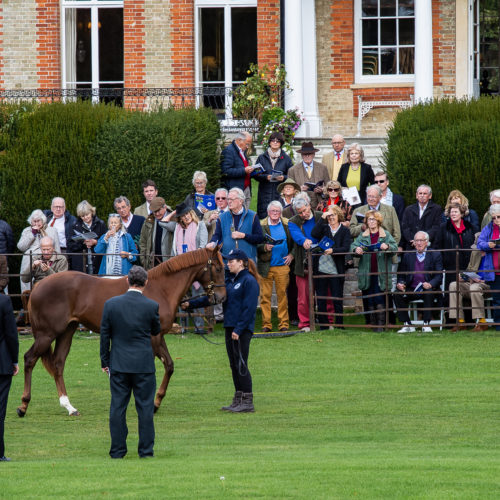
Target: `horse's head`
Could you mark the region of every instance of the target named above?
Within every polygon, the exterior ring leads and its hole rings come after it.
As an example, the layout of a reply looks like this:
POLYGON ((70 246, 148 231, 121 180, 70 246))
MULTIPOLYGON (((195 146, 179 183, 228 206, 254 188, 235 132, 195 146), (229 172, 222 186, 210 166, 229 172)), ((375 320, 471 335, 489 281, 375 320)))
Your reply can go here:
POLYGON ((226 297, 224 264, 218 246, 214 249, 205 249, 207 253, 207 264, 200 270, 196 276, 196 280, 201 284, 210 298, 214 298, 216 303, 221 303, 225 301, 226 297))

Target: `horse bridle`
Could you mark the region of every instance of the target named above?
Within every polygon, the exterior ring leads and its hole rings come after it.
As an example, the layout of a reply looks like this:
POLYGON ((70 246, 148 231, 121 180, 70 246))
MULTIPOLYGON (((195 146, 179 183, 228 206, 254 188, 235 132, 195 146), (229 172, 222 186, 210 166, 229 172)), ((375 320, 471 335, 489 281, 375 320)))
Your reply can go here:
POLYGON ((211 303, 213 305, 217 304, 217 300, 215 296, 215 288, 220 287, 225 287, 225 284, 219 285, 215 283, 213 276, 213 272, 212 268, 215 264, 210 257, 207 261, 207 265, 203 268, 203 272, 210 272, 210 279, 208 285, 205 286, 205 292, 191 297, 191 299, 206 296, 208 296, 211 303))

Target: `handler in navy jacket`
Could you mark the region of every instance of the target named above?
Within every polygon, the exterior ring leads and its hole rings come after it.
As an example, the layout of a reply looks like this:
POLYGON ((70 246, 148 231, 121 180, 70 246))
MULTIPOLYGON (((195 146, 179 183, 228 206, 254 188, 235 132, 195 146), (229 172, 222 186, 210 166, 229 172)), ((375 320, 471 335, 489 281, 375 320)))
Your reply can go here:
MULTIPOLYGON (((223 305, 224 313, 225 343, 231 369, 235 393, 231 405, 222 407, 222 410, 234 412, 254 412, 252 385, 252 380, 248 365, 249 346, 254 330, 256 312, 260 290, 257 280, 248 269, 248 257, 245 252, 240 249, 235 249, 225 256, 230 273, 225 282, 227 295, 226 300, 223 305)), ((192 299, 181 304, 182 309, 194 309, 211 305, 207 296, 192 299)))
POLYGON ((19 370, 18 363, 18 356, 19 346, 17 330, 13 309, 10 297, 0 294, 0 461, 11 461, 5 456, 4 435, 4 424, 8 398, 12 377, 18 374, 19 370))
POLYGON ((111 437, 110 457, 115 458, 123 458, 127 452, 126 440, 128 432, 126 421, 126 411, 133 389, 138 419, 139 436, 138 451, 140 457, 152 457, 155 436, 153 416, 154 412, 154 398, 156 387, 154 356, 151 344, 151 335, 158 335, 161 329, 159 317, 159 305, 154 301, 145 297, 142 293, 147 283, 147 273, 141 266, 133 266, 127 276, 129 288, 125 294, 109 299, 104 306, 100 332, 100 353, 102 370, 110 375, 111 400, 109 421, 111 437))

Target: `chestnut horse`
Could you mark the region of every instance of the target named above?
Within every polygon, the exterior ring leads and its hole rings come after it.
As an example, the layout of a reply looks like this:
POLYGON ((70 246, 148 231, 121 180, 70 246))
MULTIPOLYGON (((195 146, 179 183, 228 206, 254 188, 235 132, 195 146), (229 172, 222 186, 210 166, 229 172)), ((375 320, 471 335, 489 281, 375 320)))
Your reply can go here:
MULTIPOLYGON (((126 278, 108 279, 89 275, 74 271, 67 271, 46 277, 35 286, 30 297, 29 309, 33 333, 35 341, 24 357, 25 382, 21 405, 16 410, 20 417, 24 416, 31 398, 31 386, 32 370, 40 356, 47 371, 54 377, 59 397, 60 405, 66 409, 70 415, 79 415, 78 410, 71 405, 68 398, 63 377, 65 362, 71 346, 73 335, 80 322, 94 332, 99 332, 104 302, 111 297, 125 293, 128 287, 126 278), (54 340, 55 346, 52 352, 52 345, 54 340)), ((177 256, 155 267, 148 272, 148 282, 143 294, 158 302, 162 334, 152 337, 153 352, 162 362, 165 368, 165 373, 155 399, 155 411, 159 408, 174 369, 173 362, 166 345, 163 335, 169 331, 174 321, 179 303, 193 282, 198 281, 217 302, 224 301, 226 296, 223 261, 218 248, 212 250, 204 248, 177 256)))

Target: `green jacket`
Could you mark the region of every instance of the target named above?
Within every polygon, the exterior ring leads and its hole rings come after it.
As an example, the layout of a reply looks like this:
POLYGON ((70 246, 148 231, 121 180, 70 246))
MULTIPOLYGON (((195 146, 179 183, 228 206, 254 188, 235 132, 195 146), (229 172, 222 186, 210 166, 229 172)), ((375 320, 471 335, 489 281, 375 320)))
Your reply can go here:
MULTIPOLYGON (((265 249, 266 242, 257 245, 257 266, 259 274, 264 277, 267 277, 270 267, 271 253, 265 249)), ((281 219, 287 238, 288 253, 292 253, 293 245, 293 240, 291 237, 288 227, 288 219, 282 217, 281 219)), ((261 220, 261 225, 263 233, 270 235, 270 230, 268 220, 267 218, 261 220)))
MULTIPOLYGON (((377 260, 379 276, 379 285, 381 290, 384 291, 387 289, 386 280, 386 262, 388 272, 391 272, 391 257, 399 249, 393 237, 381 227, 379 229, 379 243, 386 243, 390 248, 385 251, 379 251, 377 254, 377 260)), ((355 257, 359 258, 358 281, 359 290, 367 290, 370 285, 370 275, 366 274, 370 272, 371 254, 363 254, 360 258, 355 253, 355 257)), ((370 246, 371 242, 369 230, 366 230, 355 239, 350 248, 352 252, 363 243, 370 246)))
POLYGON ((158 224, 152 213, 150 214, 142 226, 139 243, 140 257, 141 265, 147 270, 152 269, 154 262, 154 243, 156 232, 157 224, 168 230, 163 230, 161 246, 162 248, 163 261, 168 260, 168 256, 172 256, 172 250, 173 230, 175 227, 176 222, 159 222, 158 224))

